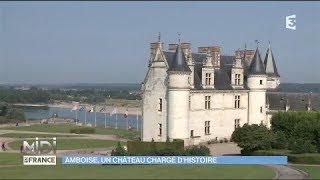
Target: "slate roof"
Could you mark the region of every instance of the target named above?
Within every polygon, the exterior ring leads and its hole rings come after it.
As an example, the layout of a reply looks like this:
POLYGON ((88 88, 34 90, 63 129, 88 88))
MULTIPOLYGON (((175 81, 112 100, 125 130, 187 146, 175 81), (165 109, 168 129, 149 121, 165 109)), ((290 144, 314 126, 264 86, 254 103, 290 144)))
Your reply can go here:
POLYGON ((192 72, 187 64, 186 58, 180 44, 177 47, 176 51, 170 64, 168 70, 170 72, 192 72))
POLYGON ((280 77, 279 73, 278 73, 276 65, 273 54, 271 48, 270 44, 266 54, 264 62, 265 70, 268 76, 273 76, 280 77))
POLYGON ((248 70, 248 74, 253 75, 262 75, 266 74, 264 64, 262 62, 259 51, 258 46, 255 52, 254 56, 248 70))
MULTIPOLYGON (((220 90, 233 90, 232 86, 231 85, 231 70, 233 63, 235 59, 235 56, 225 55, 221 55, 220 58, 220 69, 216 69, 215 71, 214 78, 214 83, 215 89, 220 90)), ((194 85, 195 89, 200 89, 202 88, 201 84, 203 63, 206 59, 207 58, 207 54, 203 53, 192 53, 192 57, 195 63, 194 70, 195 68, 194 79, 194 85)), ((254 58, 256 60, 252 60, 252 62, 256 62, 252 65, 251 69, 251 73, 258 74, 265 74, 265 70, 264 65, 261 60, 261 58, 258 50, 257 48, 254 58)), ((163 51, 164 54, 169 65, 169 68, 172 72, 172 70, 177 69, 177 64, 174 64, 178 62, 173 60, 177 57, 176 52, 172 51, 163 51)), ((248 73, 251 67, 245 66, 244 71, 244 89, 248 89, 247 85, 246 84, 246 78, 248 73)), ((186 70, 190 68, 183 67, 185 68, 179 67, 178 70, 186 70)), ((187 67, 187 63, 186 63, 182 65, 187 67)), ((184 58, 185 63, 185 57, 181 57, 179 58, 184 58)))
POLYGON ((290 107, 289 111, 306 111, 309 103, 309 99, 310 99, 311 105, 311 110, 320 110, 320 93, 304 93, 274 92, 267 92, 267 102, 269 102, 269 109, 272 110, 285 110, 286 103, 288 102, 290 107))
MULTIPOLYGON (((234 56, 220 56, 220 59, 221 67, 224 67, 217 70, 215 70, 214 79, 214 83, 215 89, 220 90, 231 90, 233 89, 231 85, 230 79, 230 75, 231 69, 228 67, 232 67, 229 65, 232 65, 235 58, 234 56)), ((203 63, 207 57, 207 54, 199 53, 192 53, 192 58, 194 59, 195 63, 195 68, 194 66, 195 71, 194 76, 194 83, 195 89, 201 89, 202 87, 201 88, 202 71, 203 63)), ((169 64, 171 65, 174 60, 175 56, 175 52, 171 51, 163 51, 164 54, 168 63, 169 64)), ((170 66, 169 67, 169 69, 173 69, 170 66)))

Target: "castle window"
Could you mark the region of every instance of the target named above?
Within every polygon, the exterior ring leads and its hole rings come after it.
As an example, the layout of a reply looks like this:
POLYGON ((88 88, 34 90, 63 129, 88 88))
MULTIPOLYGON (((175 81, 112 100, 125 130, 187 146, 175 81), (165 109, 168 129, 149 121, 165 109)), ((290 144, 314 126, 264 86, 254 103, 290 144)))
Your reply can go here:
POLYGON ((212 96, 205 96, 205 109, 210 109, 211 101, 210 103, 211 97, 212 96))
POLYGON ((235 96, 235 100, 234 105, 235 108, 240 108, 240 96, 235 96))
POLYGON ((234 122, 234 127, 235 129, 240 127, 240 119, 235 119, 234 122))
POLYGON ((211 73, 206 73, 205 76, 205 85, 210 85, 211 83, 211 73))
POLYGON ((262 105, 260 108, 260 111, 262 114, 263 110, 262 105))
POLYGON ((159 132, 158 136, 162 136, 162 124, 160 123, 158 124, 159 132))
POLYGON ((261 81, 260 79, 260 85, 264 84, 263 83, 262 79, 261 81))
POLYGON ((210 133, 210 121, 205 121, 205 135, 209 135, 210 133))
POLYGON ((158 111, 161 112, 162 112, 162 98, 159 98, 159 107, 158 111))
POLYGON ((235 85, 240 85, 240 74, 235 74, 235 85))
POLYGON ((191 130, 190 133, 190 137, 193 137, 194 135, 194 130, 191 130))

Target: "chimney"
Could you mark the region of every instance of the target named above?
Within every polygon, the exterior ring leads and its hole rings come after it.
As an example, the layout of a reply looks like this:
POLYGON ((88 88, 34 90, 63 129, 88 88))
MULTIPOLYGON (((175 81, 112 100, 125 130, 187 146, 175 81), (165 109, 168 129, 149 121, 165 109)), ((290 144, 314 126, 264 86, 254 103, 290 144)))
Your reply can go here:
POLYGON ((181 47, 185 55, 187 60, 189 61, 191 57, 191 43, 181 43, 181 47))
POLYGON ((209 54, 211 55, 213 60, 213 64, 214 66, 219 68, 220 66, 220 53, 221 55, 220 47, 216 46, 212 46, 208 47, 199 47, 198 49, 198 53, 204 53, 209 54))
POLYGON ((176 51, 178 44, 169 44, 169 51, 176 51))
POLYGON ((214 64, 214 66, 219 68, 220 66, 220 58, 221 52, 220 47, 216 46, 212 46, 211 48, 210 46, 210 52, 212 56, 214 64))

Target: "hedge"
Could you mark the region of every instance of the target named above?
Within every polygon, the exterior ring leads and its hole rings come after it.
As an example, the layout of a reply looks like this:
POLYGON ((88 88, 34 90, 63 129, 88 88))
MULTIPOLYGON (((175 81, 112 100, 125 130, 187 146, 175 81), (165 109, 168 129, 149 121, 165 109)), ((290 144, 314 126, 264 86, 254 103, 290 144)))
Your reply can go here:
POLYGON ((314 153, 296 154, 291 154, 290 151, 286 150, 281 151, 277 150, 259 150, 254 152, 250 155, 261 156, 288 156, 288 161, 292 163, 309 164, 320 164, 320 154, 318 153, 314 153))
POLYGON ((93 134, 95 133, 95 129, 91 127, 76 127, 78 128, 74 128, 70 129, 70 133, 83 134, 93 134))
POLYGON ((171 142, 150 142, 132 141, 127 141, 127 149, 129 154, 132 155, 144 155, 152 153, 156 151, 160 151, 164 149, 172 149, 177 151, 181 151, 184 150, 184 141, 176 140, 175 140, 171 142))

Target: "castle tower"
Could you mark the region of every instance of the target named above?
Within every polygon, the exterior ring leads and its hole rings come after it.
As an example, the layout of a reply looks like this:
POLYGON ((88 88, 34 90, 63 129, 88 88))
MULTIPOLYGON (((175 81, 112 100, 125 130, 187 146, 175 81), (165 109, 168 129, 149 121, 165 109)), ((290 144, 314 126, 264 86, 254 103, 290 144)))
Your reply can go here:
POLYGON ((190 86, 188 81, 191 71, 187 64, 186 57, 184 53, 180 44, 180 42, 176 49, 173 61, 172 62, 167 71, 168 75, 168 103, 167 110, 168 137, 171 139, 180 139, 187 140, 189 137, 189 96, 190 86))
POLYGON ((248 124, 260 124, 265 122, 266 120, 266 98, 267 76, 265 70, 264 65, 261 59, 258 47, 257 48, 253 58, 250 66, 248 70, 247 83, 248 88, 249 86, 249 95, 248 124))
POLYGON ((280 76, 277 70, 277 69, 273 54, 272 52, 270 43, 269 42, 269 47, 266 54, 264 62, 265 70, 268 77, 267 78, 267 88, 270 89, 275 89, 279 86, 280 82, 280 76))
POLYGON ((148 67, 148 71, 142 85, 142 92, 143 90, 142 99, 143 105, 142 112, 143 120, 142 127, 143 125, 142 140, 145 141, 152 141, 152 139, 155 141, 165 141, 167 136, 166 131, 167 123, 167 113, 166 109, 167 103, 166 99, 167 93, 166 87, 167 75, 167 70, 168 66, 163 51, 163 43, 162 43, 160 34, 159 32, 158 41, 150 44, 150 58, 148 67))

